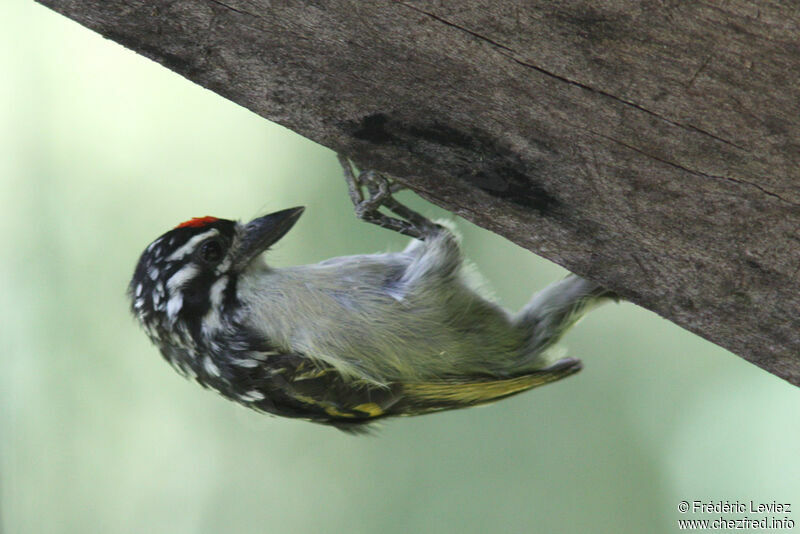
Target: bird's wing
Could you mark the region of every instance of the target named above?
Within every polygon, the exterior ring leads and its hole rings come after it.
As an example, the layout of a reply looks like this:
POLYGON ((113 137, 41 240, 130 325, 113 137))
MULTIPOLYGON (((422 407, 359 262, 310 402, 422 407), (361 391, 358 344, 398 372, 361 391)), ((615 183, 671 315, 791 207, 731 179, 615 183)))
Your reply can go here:
POLYGON ((490 403, 557 380, 575 373, 581 369, 581 362, 573 358, 565 358, 544 369, 510 378, 480 377, 457 377, 437 380, 390 384, 385 387, 343 379, 336 369, 322 365, 299 355, 283 355, 280 363, 273 361, 274 369, 269 379, 270 393, 259 407, 267 411, 285 416, 304 418, 352 432, 362 432, 368 429, 368 424, 386 416, 407 416, 454 409, 490 403))
POLYGON ((365 430, 364 425, 388 415, 390 408, 400 399, 400 388, 395 385, 381 386, 344 379, 336 369, 296 354, 285 354, 270 358, 268 369, 259 381, 266 394, 265 398, 255 403, 254 407, 279 415, 307 419, 315 422, 332 425, 344 430, 356 432, 365 430))
POLYGON ((579 359, 565 358, 544 369, 508 378, 484 377, 462 377, 433 381, 409 383, 404 384, 402 390, 402 399, 393 407, 391 411, 401 411, 408 415, 460 408, 490 403, 566 377, 579 371, 583 367, 579 359))

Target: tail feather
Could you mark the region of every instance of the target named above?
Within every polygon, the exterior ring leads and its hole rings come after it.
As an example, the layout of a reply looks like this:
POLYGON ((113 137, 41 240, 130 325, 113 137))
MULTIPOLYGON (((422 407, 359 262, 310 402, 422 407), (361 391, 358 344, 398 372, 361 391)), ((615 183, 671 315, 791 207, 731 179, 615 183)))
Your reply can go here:
POLYGON ((517 324, 530 335, 525 352, 528 357, 517 363, 522 366, 537 365, 547 359, 546 351, 551 347, 576 323, 591 309, 607 301, 618 301, 620 296, 596 283, 572 274, 562 280, 553 284, 536 294, 515 319, 517 324))

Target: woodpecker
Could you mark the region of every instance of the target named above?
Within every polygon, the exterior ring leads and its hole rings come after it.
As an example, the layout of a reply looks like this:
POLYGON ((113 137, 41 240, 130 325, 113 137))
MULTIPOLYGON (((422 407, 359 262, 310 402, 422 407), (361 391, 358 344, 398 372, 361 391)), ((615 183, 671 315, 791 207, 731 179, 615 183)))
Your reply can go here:
POLYGON ((392 195, 402 187, 371 170, 355 175, 348 159, 340 156, 351 199, 359 218, 413 237, 411 243, 401 252, 345 256, 310 265, 276 268, 265 263, 262 255, 295 225, 305 208, 297 207, 275 212, 244 223, 207 216, 183 222, 151 243, 140 257, 128 289, 132 312, 165 359, 181 374, 245 406, 263 412, 330 425, 349 432, 365 432, 373 422, 392 416, 408 416, 485 404, 564 378, 582 369, 579 359, 553 357, 549 349, 590 307, 617 298, 613 292, 573 274, 537 293, 521 311, 513 315, 484 296, 466 274, 458 236, 445 224, 437 224, 399 203, 392 195), (378 211, 382 206, 397 217, 378 211))

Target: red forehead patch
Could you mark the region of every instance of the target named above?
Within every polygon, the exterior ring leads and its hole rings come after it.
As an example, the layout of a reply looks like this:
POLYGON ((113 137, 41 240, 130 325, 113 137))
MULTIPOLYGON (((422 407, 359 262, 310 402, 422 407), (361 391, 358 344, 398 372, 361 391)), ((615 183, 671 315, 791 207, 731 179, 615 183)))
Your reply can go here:
POLYGON ((220 219, 210 216, 206 216, 204 217, 196 217, 182 223, 175 227, 177 228, 183 228, 202 227, 217 221, 220 219))

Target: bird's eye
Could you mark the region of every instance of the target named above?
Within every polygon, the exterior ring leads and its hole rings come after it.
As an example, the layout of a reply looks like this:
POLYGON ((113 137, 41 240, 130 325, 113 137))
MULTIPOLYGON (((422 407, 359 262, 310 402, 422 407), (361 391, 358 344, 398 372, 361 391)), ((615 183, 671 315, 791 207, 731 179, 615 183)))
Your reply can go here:
POLYGON ((211 264, 219 262, 223 258, 224 254, 223 247, 219 240, 215 239, 206 241, 202 244, 199 250, 199 256, 202 261, 211 264))

